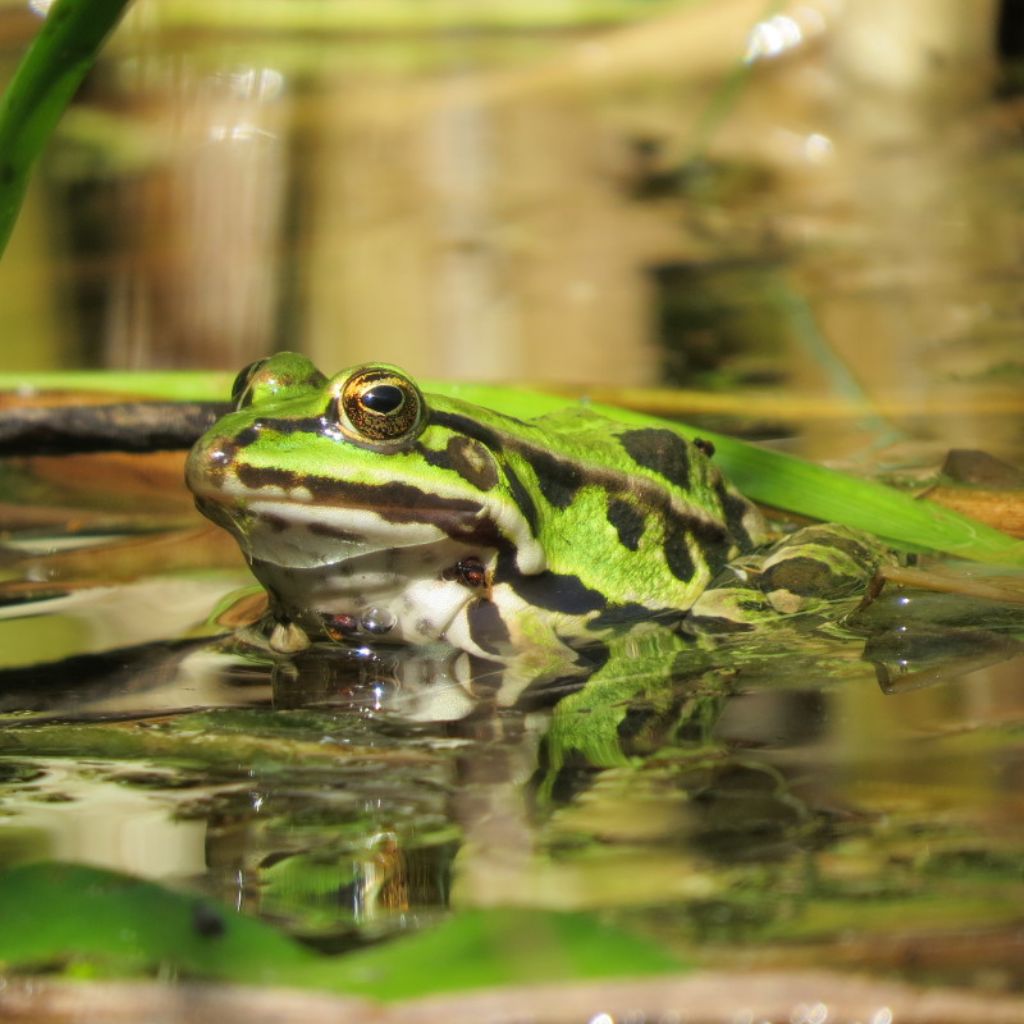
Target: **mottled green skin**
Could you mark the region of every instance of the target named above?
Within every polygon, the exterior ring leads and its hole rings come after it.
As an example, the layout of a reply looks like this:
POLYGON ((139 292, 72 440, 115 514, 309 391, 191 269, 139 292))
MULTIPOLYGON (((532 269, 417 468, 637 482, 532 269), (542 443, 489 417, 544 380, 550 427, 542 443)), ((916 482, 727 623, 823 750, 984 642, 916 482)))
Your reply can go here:
POLYGON ((711 457, 667 428, 635 428, 576 407, 525 422, 445 396, 425 395, 422 419, 408 435, 381 443, 361 436, 351 423, 339 420, 336 398, 360 367, 325 379, 306 358, 285 352, 269 360, 252 380, 244 407, 223 418, 199 441, 188 458, 187 480, 202 511, 233 532, 271 596, 273 615, 313 636, 338 632, 399 642, 447 641, 474 654, 495 657, 528 646, 574 648, 645 621, 678 622, 729 559, 763 541, 761 521, 753 507, 724 483, 711 457))

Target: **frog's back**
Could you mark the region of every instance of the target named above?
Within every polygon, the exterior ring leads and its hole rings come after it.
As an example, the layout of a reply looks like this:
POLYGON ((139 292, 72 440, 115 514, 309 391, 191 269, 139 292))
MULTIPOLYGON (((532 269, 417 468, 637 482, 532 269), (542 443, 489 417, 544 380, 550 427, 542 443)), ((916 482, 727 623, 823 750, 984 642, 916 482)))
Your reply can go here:
POLYGON ((665 426, 632 426, 579 407, 539 417, 509 434, 503 453, 504 466, 530 503, 535 535, 546 553, 547 569, 557 576, 579 580, 583 587, 600 591, 614 607, 685 610, 720 569, 733 555, 762 543, 762 522, 755 508, 726 483, 708 453, 665 426))

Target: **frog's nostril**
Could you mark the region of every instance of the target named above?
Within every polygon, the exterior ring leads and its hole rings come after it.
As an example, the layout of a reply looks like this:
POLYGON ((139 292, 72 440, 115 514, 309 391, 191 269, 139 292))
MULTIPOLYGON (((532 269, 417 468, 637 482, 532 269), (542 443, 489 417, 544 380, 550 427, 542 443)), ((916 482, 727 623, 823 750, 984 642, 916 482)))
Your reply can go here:
POLYGON ((208 470, 222 470, 232 463, 238 451, 239 446, 236 440, 226 436, 214 438, 204 446, 194 449, 193 455, 199 458, 206 466, 208 470))
POLYGON ((208 458, 211 463, 217 466, 225 466, 230 463, 233 452, 226 446, 216 446, 208 450, 208 458))

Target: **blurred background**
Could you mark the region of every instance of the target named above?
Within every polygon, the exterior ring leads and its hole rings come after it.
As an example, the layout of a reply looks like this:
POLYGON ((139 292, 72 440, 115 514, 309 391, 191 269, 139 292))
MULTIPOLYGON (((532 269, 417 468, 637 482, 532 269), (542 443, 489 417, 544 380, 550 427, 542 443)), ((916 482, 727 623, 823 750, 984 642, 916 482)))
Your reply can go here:
MULTIPOLYGON (((210 368, 236 370, 278 348, 305 351, 328 373, 365 359, 387 360, 435 378, 522 382, 619 397, 638 386, 648 406, 907 484, 934 474, 949 448, 982 448, 1019 466, 1024 448, 1023 0, 136 0, 45 151, 0 271, 0 370, 210 368)), ((668 680, 664 721, 632 736, 635 765, 577 777, 541 814, 525 795, 544 725, 509 710, 501 742, 470 724, 454 746, 447 722, 398 727, 308 670, 312 681, 226 671, 174 647, 229 588, 248 581, 238 553, 203 534, 181 481, 181 452, 153 466, 124 459, 37 459, 5 476, 3 689, 8 715, 38 714, 30 745, 2 729, 0 861, 60 856, 181 880, 332 941, 411 927, 450 901, 614 908, 713 963, 736 940, 785 941, 791 962, 897 970, 1021 991, 1024 712, 1020 645, 985 604, 971 606, 962 650, 945 605, 893 596, 896 651, 823 650, 820 667, 785 648, 744 673, 738 694, 712 689, 707 713, 691 710, 692 679, 668 680), (126 748, 121 719, 180 715, 178 739, 144 727, 126 748), (47 715, 102 723, 70 734, 45 731, 47 715), (59 586, 84 594, 79 604, 44 606, 59 586), (222 745, 197 762, 191 728, 222 745), (146 515, 137 538, 123 520, 126 505, 146 515), (820 943, 803 962, 795 941, 820 943)), ((0 0, 0 81, 6 81, 40 26, 45 0, 0 0)))
MULTIPOLYGON (((776 412, 829 420, 834 405, 867 399, 874 415, 944 443, 1011 452, 1022 439, 1017 395, 1024 373, 1021 333, 1021 106, 1017 94, 1024 16, 1020 0, 531 0, 137 0, 80 92, 38 170, 0 273, 3 369, 190 367, 237 368, 277 348, 304 350, 328 372, 367 359, 388 359, 419 375, 580 385, 663 385, 792 396, 776 412)), ((5 80, 38 28, 45 0, 0 1, 0 75, 5 80)), ((837 432, 824 422, 807 454, 835 450, 837 432)))

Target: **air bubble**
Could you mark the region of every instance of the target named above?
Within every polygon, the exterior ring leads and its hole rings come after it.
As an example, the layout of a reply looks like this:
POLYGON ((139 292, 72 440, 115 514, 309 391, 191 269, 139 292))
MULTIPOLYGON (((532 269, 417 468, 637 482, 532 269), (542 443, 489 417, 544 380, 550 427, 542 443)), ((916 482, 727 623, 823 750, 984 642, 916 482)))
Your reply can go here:
POLYGON ((370 607, 363 612, 360 618, 360 625, 366 632, 376 635, 382 635, 388 633, 395 628, 397 621, 396 616, 387 608, 370 607))

